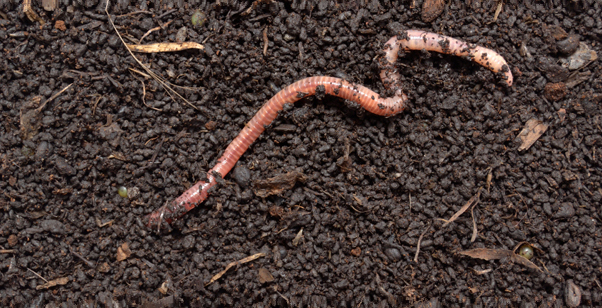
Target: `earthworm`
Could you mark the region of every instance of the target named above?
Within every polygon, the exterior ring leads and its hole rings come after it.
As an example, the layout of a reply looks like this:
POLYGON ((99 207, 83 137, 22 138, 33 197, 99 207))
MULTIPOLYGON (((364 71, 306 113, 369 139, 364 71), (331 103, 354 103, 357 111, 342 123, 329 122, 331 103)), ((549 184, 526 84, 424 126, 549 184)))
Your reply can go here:
POLYGON ((229 145, 214 167, 207 173, 206 177, 185 191, 181 196, 144 217, 143 224, 150 228, 168 227, 171 223, 204 201, 207 197, 211 188, 232 169, 242 155, 276 117, 286 104, 291 104, 303 98, 317 94, 325 94, 334 96, 358 103, 366 110, 374 114, 388 117, 398 114, 405 109, 407 97, 401 90, 400 77, 394 66, 400 48, 407 50, 426 50, 462 56, 468 56, 474 61, 486 67, 495 72, 504 72, 508 85, 512 85, 512 76, 504 59, 498 54, 489 49, 478 46, 473 46, 459 40, 436 34, 415 30, 405 31, 405 38, 392 37, 385 45, 385 56, 381 62, 381 79, 385 87, 394 91, 395 96, 387 98, 382 97, 373 91, 363 86, 349 82, 339 78, 322 76, 311 77, 300 80, 288 86, 279 92, 263 106, 229 145))
POLYGON ((381 80, 386 84, 398 83, 399 79, 399 75, 392 67, 397 59, 400 48, 405 51, 412 50, 423 50, 431 51, 458 56, 466 57, 496 73, 503 73, 507 85, 511 86, 513 82, 513 76, 504 58, 496 52, 490 49, 480 46, 468 43, 457 39, 434 33, 427 32, 419 30, 407 30, 400 36, 393 36, 390 40, 385 43, 385 69, 381 71, 381 80))

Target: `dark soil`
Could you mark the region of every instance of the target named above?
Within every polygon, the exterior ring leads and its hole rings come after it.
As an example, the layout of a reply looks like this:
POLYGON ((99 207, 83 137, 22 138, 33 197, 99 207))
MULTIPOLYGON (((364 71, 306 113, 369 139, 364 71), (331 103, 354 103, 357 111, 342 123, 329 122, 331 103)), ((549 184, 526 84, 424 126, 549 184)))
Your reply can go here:
POLYGON ((602 111, 602 66, 599 59, 573 71, 559 64, 582 43, 602 56, 602 3, 597 0, 507 0, 495 21, 496 1, 432 1, 446 6, 441 14, 429 9, 429 23, 423 22, 422 1, 318 1, 259 1, 255 7, 244 1, 200 2, 118 1, 108 8, 127 43, 137 42, 150 29, 169 23, 144 38, 142 43, 173 42, 183 26, 188 40, 204 44, 205 50, 136 55, 155 72, 175 84, 196 90, 177 89, 197 110, 179 99, 173 100, 160 84, 133 71, 144 71, 128 53, 103 12, 105 4, 90 0, 60 1, 55 12, 46 12, 36 0, 32 7, 46 23, 32 22, 22 12, 21 0, 0 0, 0 307, 221 307, 225 306, 266 307, 417 307, 500 306, 527 307, 602 306, 602 111), (411 105, 400 115, 389 118, 373 116, 337 98, 305 99, 283 113, 243 156, 236 168, 202 205, 176 222, 171 232, 159 234, 142 227, 141 218, 177 196, 202 177, 254 113, 280 89, 301 78, 319 75, 338 76, 386 94, 377 73, 384 42, 401 30, 416 28, 444 34, 495 49, 508 61, 516 81, 510 89, 500 77, 467 59, 421 51, 404 53, 398 63, 411 105), (487 261, 462 255, 461 251, 477 248, 512 250, 523 241, 535 246, 534 269, 507 258, 487 261), (292 171, 303 180, 274 194, 256 193, 254 184, 292 171), (519 152, 519 134, 529 119, 537 119, 550 127, 529 149, 519 152), (231 268, 215 282, 205 285, 229 264, 260 252, 266 256, 231 268), (446 227, 443 223, 479 192, 479 202, 446 227), (192 26, 190 18, 197 8, 205 15, 204 25, 192 26), (120 185, 129 188, 129 199, 118 195, 120 185), (264 56, 264 33, 267 29, 268 47, 264 56), (479 233, 472 243, 473 221, 479 233), (417 262, 413 259, 423 233, 417 262), (71 83, 71 88, 48 100, 71 83))

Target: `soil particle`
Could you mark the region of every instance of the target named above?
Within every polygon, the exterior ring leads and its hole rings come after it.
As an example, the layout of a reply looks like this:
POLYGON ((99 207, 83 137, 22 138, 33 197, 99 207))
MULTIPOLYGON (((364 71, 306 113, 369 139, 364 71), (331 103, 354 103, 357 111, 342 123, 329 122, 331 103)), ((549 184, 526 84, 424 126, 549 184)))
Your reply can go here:
POLYGON ((556 218, 561 218, 565 219, 573 217, 574 214, 575 216, 575 210, 572 204, 570 203, 565 203, 561 205, 557 212, 554 216, 556 218))
POLYGON ((233 171, 232 176, 238 185, 243 189, 249 186, 249 182, 251 178, 251 172, 247 167, 243 165, 238 165, 233 171))
POLYGON ((577 49, 579 46, 579 42, 580 38, 579 35, 573 34, 571 34, 565 39, 557 42, 557 48, 560 53, 566 55, 570 55, 574 53, 577 49))
POLYGON ((561 82, 559 83, 547 83, 544 89, 544 94, 547 100, 554 102, 562 99, 566 96, 567 92, 567 88, 565 84, 561 82))
POLYGON ((57 157, 53 160, 55 160, 56 169, 59 174, 64 175, 72 175, 76 173, 76 171, 64 158, 60 157, 57 157))
POLYGON ((423 3, 421 16, 423 21, 429 23, 427 22, 431 22, 437 18, 443 11, 445 7, 445 1, 443 0, 425 0, 423 3))

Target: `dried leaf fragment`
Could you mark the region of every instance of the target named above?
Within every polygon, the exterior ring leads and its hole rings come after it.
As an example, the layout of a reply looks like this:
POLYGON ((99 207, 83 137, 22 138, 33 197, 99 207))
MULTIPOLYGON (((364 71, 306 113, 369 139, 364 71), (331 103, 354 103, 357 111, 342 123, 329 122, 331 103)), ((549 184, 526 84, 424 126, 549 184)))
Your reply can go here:
POLYGON ((129 49, 134 52, 149 53, 170 52, 174 52, 189 49, 195 49, 204 50, 204 46, 198 43, 194 42, 188 42, 174 43, 169 42, 165 43, 159 43, 139 45, 135 44, 125 44, 129 49))
POLYGON ((264 268, 260 268, 258 271, 258 277, 259 281, 261 284, 274 281, 274 277, 273 276, 268 270, 264 268))
POLYGON ((459 252, 460 254, 465 255, 470 257, 489 261, 490 260, 497 260, 506 258, 512 262, 517 263, 536 270, 542 271, 540 268, 530 261, 516 254, 512 251, 504 249, 495 249, 481 248, 478 248, 459 252))
POLYGON ((302 238, 303 240, 303 228, 301 228, 295 237, 292 242, 293 246, 295 246, 296 247, 299 243, 302 238))
POLYGON ((59 285, 64 285, 68 283, 69 281, 69 277, 61 277, 63 278, 58 278, 47 282, 47 283, 40 285, 36 286, 36 290, 46 289, 59 285))
POLYGON ((255 195, 263 198, 267 197, 271 195, 275 195, 279 194, 284 191, 293 188, 297 181, 305 182, 306 179, 303 173, 295 170, 285 174, 281 174, 269 179, 265 180, 261 180, 255 181, 254 186, 254 191, 255 195))
POLYGON ((470 250, 462 251, 461 250, 460 254, 468 256, 472 258, 476 258, 485 260, 489 261, 492 260, 496 260, 510 257, 513 253, 509 250, 499 249, 478 248, 470 250))
POLYGON ((126 259, 131 255, 131 251, 127 242, 125 243, 123 243, 117 250, 117 261, 122 261, 126 259))
POLYGON ((540 137, 547 131, 548 125, 539 120, 535 119, 528 120, 523 129, 518 136, 521 139, 522 143, 518 149, 519 151, 523 151, 529 149, 535 142, 540 137))

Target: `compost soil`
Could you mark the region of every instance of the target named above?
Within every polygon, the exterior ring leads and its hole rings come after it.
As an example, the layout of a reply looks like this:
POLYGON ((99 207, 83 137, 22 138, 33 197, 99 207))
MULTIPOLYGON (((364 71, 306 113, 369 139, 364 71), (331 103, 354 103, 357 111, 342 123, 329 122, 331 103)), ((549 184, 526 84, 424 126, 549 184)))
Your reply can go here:
POLYGON ((496 1, 292 1, 173 1, 118 1, 108 6, 111 17, 127 44, 189 41, 203 44, 205 49, 136 55, 144 65, 167 80, 190 105, 153 80, 130 55, 105 14, 105 3, 92 0, 60 1, 55 11, 45 11, 40 3, 32 1, 40 20, 31 22, 18 0, 0 0, 0 81, 0 306, 5 307, 439 307, 545 307, 602 306, 601 135, 602 64, 592 56, 577 68, 568 69, 562 62, 582 46, 602 56, 602 3, 596 0, 496 1), (385 41, 406 29, 422 29, 458 38, 496 50, 507 60, 516 82, 509 88, 501 77, 467 59, 423 51, 404 52, 397 63, 409 101, 407 110, 389 119, 369 114, 354 104, 329 96, 305 99, 282 111, 202 205, 177 221, 169 232, 148 229, 140 223, 143 216, 172 200, 205 175, 231 141, 268 98, 298 79, 319 75, 341 77, 390 96, 379 79, 378 63, 385 41), (532 263, 516 261, 514 248, 524 244, 534 247, 532 263), (445 223, 469 201, 469 207, 453 222, 445 223), (528 122, 538 124, 537 129, 521 133, 528 122), (528 149, 520 148, 526 138, 536 139, 528 149), (475 251, 498 257, 466 253, 475 248, 496 249, 475 251), (117 193, 120 186, 127 188, 126 198, 117 193))

